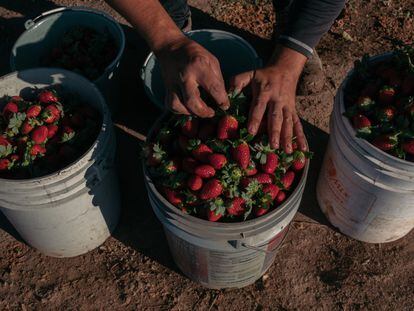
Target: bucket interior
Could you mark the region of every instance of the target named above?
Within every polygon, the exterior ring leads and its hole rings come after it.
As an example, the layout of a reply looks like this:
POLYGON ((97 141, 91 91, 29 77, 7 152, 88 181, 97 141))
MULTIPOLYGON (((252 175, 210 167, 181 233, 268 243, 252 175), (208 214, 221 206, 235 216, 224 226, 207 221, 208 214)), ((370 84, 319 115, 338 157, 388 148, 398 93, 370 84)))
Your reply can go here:
MULTIPOLYGON (((93 29, 100 33, 109 32, 114 39, 118 50, 124 45, 124 37, 120 30, 119 25, 102 15, 94 12, 77 10, 65 10, 65 11, 53 14, 44 18, 26 31, 18 38, 12 50, 10 64, 12 71, 38 67, 42 67, 44 58, 50 53, 51 49, 56 46, 67 31, 76 26, 85 26, 93 29)), ((115 61, 109 67, 115 66, 115 61)), ((120 53, 118 53, 118 58, 120 57, 120 53)))
MULTIPOLYGON (((197 42, 204 47, 210 52, 219 60, 223 77, 226 82, 234 75, 260 67, 261 62, 254 49, 243 39, 233 34, 217 30, 198 30, 187 33, 188 37, 197 42)), ((160 66, 154 54, 150 55, 143 67, 143 77, 145 89, 147 94, 154 103, 161 108, 164 106, 165 90, 162 78, 160 66)))

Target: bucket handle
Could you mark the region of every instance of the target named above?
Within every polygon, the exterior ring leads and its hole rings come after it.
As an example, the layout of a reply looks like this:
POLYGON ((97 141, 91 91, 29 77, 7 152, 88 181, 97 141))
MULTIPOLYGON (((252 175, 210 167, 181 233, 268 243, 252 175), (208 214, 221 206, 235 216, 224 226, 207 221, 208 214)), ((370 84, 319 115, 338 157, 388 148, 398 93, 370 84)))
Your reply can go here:
POLYGON ((66 7, 60 7, 42 13, 38 16, 32 19, 27 20, 24 24, 25 29, 27 30, 35 25, 35 24, 38 20, 43 18, 49 15, 66 10, 67 9, 69 9, 66 7))
POLYGON ((269 251, 261 248, 259 248, 264 246, 267 244, 260 245, 262 246, 256 246, 258 247, 250 245, 249 245, 243 242, 244 243, 241 243, 242 246, 248 249, 249 249, 261 252, 268 254, 273 254, 277 248, 271 251, 269 251))

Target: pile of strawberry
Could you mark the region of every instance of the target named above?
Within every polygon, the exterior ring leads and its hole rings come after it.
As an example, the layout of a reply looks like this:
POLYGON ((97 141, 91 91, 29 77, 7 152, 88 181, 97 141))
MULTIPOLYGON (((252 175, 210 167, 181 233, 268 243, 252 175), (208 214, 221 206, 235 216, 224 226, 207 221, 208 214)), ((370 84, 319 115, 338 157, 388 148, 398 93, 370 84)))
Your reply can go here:
POLYGON ((381 150, 399 158, 414 162, 414 47, 404 46, 394 52, 393 56, 388 60, 373 64, 369 62, 369 58, 366 54, 361 61, 357 61, 355 65, 355 73, 345 91, 346 115, 350 120, 357 132, 357 136, 365 139, 381 150))
POLYGON ((259 134, 254 137, 248 134, 246 129, 247 101, 243 94, 231 96, 231 107, 227 112, 218 111, 213 119, 201 119, 191 116, 172 115, 154 135, 154 139, 144 147, 144 154, 149 173, 158 189, 170 203, 188 214, 211 221, 236 222, 261 216, 276 208, 285 201, 295 188, 295 184, 299 179, 310 153, 297 150, 296 143, 293 143, 295 151, 289 155, 280 150, 275 150, 270 147, 265 131, 266 127, 265 120, 261 127, 259 134))
POLYGON ((44 65, 50 67, 57 67, 67 69, 78 73, 93 81, 103 74, 106 67, 115 59, 117 53, 117 49, 114 38, 108 32, 104 33, 99 33, 92 28, 81 26, 77 26, 67 31, 64 35, 59 43, 43 61, 44 65))
POLYGON ((89 106, 81 105, 73 98, 64 99, 57 95, 56 90, 37 90, 28 98, 23 98, 19 96, 7 97, 0 99, 0 157, 0 178, 19 179, 38 177, 54 172, 74 161, 90 147, 96 138, 102 123, 100 114, 89 106))

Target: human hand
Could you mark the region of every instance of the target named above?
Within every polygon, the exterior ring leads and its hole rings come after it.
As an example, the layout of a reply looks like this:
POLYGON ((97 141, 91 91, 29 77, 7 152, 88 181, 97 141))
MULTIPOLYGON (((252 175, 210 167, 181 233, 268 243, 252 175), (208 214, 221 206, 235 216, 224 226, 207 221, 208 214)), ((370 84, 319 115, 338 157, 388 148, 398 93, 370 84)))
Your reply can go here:
POLYGON ((165 102, 167 106, 175 112, 188 115, 193 114, 203 118, 214 117, 214 110, 210 107, 201 99, 199 87, 203 88, 212 98, 221 109, 226 110, 230 105, 220 67, 218 60, 209 52, 197 43, 183 36, 164 47, 155 53, 160 62, 164 81, 167 92, 165 102))
POLYGON ((295 103, 296 99, 295 93, 298 80, 306 60, 305 56, 297 52, 287 48, 282 48, 272 59, 268 66, 258 70, 246 72, 233 77, 230 83, 230 88, 236 92, 240 92, 244 88, 250 84, 252 91, 252 100, 249 113, 248 130, 250 134, 256 135, 265 113, 267 110, 267 123, 270 146, 276 149, 282 146, 286 153, 293 153, 292 140, 296 136, 296 141, 299 149, 305 151, 307 148, 306 141, 301 123, 296 111, 295 103))

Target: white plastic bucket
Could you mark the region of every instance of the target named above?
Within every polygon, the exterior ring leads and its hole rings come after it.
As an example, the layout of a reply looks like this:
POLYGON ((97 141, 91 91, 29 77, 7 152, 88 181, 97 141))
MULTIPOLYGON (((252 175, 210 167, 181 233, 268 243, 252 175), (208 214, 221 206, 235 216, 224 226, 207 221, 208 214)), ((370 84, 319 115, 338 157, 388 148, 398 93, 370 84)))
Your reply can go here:
MULTIPOLYGON (((309 167, 308 160, 296 189, 282 205, 269 213, 256 219, 238 223, 219 223, 211 222, 188 215, 172 205, 159 193, 148 174, 145 164, 143 164, 146 185, 150 202, 155 213, 163 225, 171 253, 175 262, 182 272, 192 280, 206 287, 215 289, 226 288, 240 288, 252 284, 264 274, 273 263, 276 255, 276 251, 283 241, 289 226, 299 207, 305 186, 309 167)), ((153 127, 157 128, 162 118, 153 127)))
POLYGON ((106 99, 108 105, 112 111, 116 110, 119 94, 119 68, 120 62, 125 46, 125 35, 120 25, 110 16, 104 12, 85 7, 61 7, 43 13, 39 16, 31 20, 26 21, 25 26, 26 30, 19 37, 13 46, 10 58, 10 66, 12 71, 22 70, 31 68, 42 67, 41 62, 42 58, 49 53, 63 35, 70 29, 76 26, 85 26, 93 29, 100 33, 108 31, 114 39, 118 48, 118 52, 115 58, 105 69, 101 76, 97 78, 94 82, 100 90, 106 99))
MULTIPOLYGON (((204 29, 200 30, 189 31, 186 35, 191 39, 195 41, 204 47, 216 57, 220 63, 222 73, 225 80, 226 81, 234 75, 261 67, 262 62, 253 47, 246 41, 242 38, 234 34, 224 31, 212 29, 204 29)), ((155 105, 161 109, 164 109, 165 88, 163 82, 160 65, 155 56, 154 53, 150 53, 145 61, 141 70, 141 78, 143 81, 145 89, 147 95, 155 105)))
POLYGON ((63 90, 75 95, 85 104, 89 104, 102 113, 103 123, 101 130, 96 140, 89 150, 76 161, 58 172, 38 178, 19 180, 0 179, 0 209, 27 243, 47 255, 55 257, 72 257, 88 252, 103 243, 110 235, 118 223, 120 208, 120 199, 116 172, 114 167, 115 151, 115 137, 109 111, 102 96, 93 84, 86 79, 74 73, 60 69, 46 68, 38 68, 12 73, 0 78, 0 96, 23 94, 31 88, 35 87, 40 88, 52 85, 61 85, 63 90))
MULTIPOLYGON (((353 69, 348 74, 337 92, 330 122, 330 138, 317 186, 317 196, 320 207, 331 223, 343 233, 363 242, 380 243, 394 241, 408 234, 414 227, 414 163, 402 160, 392 156, 375 147, 365 140, 355 137, 356 133, 348 119, 343 114, 345 110, 344 99, 344 90, 353 73, 353 69)), ((387 59, 390 54, 373 57, 371 62, 387 59)))

